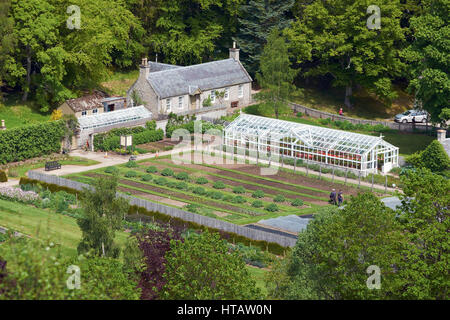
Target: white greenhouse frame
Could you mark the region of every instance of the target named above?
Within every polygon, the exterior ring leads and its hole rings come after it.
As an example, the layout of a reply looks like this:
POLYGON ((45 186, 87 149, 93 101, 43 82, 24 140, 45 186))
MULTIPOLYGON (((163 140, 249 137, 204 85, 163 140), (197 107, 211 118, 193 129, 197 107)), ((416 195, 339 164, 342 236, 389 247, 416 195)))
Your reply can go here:
POLYGON ((135 107, 117 110, 116 111, 106 112, 88 116, 78 118, 79 125, 81 130, 93 129, 132 121, 137 120, 149 118, 148 119, 152 118, 152 114, 144 105, 135 107))
POLYGON ((385 173, 398 166, 399 148, 383 140, 382 136, 378 137, 338 130, 275 119, 245 114, 242 114, 226 127, 223 134, 223 143, 228 150, 235 147, 238 154, 245 154, 252 151, 258 154, 262 152, 286 158, 301 159, 309 163, 314 163, 331 167, 337 167, 359 171, 365 176, 369 173, 376 173, 380 170, 385 173))

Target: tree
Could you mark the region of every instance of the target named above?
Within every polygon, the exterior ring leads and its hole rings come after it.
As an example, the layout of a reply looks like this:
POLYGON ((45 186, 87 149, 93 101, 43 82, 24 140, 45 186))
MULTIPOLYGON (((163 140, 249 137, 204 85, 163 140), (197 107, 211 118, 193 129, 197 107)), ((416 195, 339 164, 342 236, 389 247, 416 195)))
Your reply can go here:
POLYGON ((166 255, 166 269, 164 276, 166 283, 163 288, 162 293, 163 298, 168 299, 198 299, 202 300, 213 299, 255 299, 260 297, 259 289, 255 288, 255 282, 251 278, 245 267, 244 261, 235 253, 229 253, 226 243, 222 240, 218 234, 212 234, 206 231, 198 235, 192 235, 183 242, 171 240, 171 249, 166 255))
POLYGON ((285 291, 285 299, 389 299, 398 287, 398 276, 395 272, 395 267, 402 258, 402 253, 407 245, 399 223, 396 219, 393 211, 385 206, 376 196, 370 193, 365 193, 351 198, 350 203, 342 210, 336 209, 319 213, 309 224, 306 230, 300 233, 292 255, 292 259, 288 271, 291 283, 285 291), (370 290, 367 285, 368 276, 367 267, 377 265, 381 270, 381 288, 377 290, 370 290))
POLYGON ((402 177, 403 189, 402 206, 397 212, 402 218, 408 240, 408 250, 403 264, 399 265, 400 274, 403 284, 402 289, 399 293, 399 298, 414 299, 448 299, 450 294, 450 279, 448 275, 448 268, 450 261, 450 244, 448 240, 448 235, 450 228, 450 180, 432 173, 427 169, 419 169, 415 171, 410 171, 402 177))
POLYGON ((127 214, 129 207, 128 202, 122 198, 116 197, 118 182, 117 176, 113 176, 106 178, 98 178, 93 184, 94 190, 85 189, 80 200, 83 213, 81 217, 76 220, 82 232, 82 239, 78 246, 78 250, 79 254, 90 252, 96 256, 118 257, 120 250, 114 243, 115 232, 121 229, 123 217, 127 214))
POLYGON ((412 164, 418 168, 426 168, 436 173, 441 173, 449 169, 450 165, 450 160, 444 148, 440 142, 434 139, 427 147, 425 150, 416 153, 412 155, 407 158, 407 162, 412 164))
POLYGON ((388 103, 397 96, 391 86, 391 79, 399 74, 405 68, 399 56, 401 45, 404 41, 404 33, 400 25, 400 19, 401 13, 399 0, 353 0, 327 1, 315 0, 310 3, 305 1, 298 5, 301 14, 285 33, 298 63, 305 65, 306 61, 310 63, 303 73, 305 77, 324 75, 331 75, 333 79, 332 84, 337 87, 345 87, 345 97, 344 102, 347 107, 352 108, 351 99, 354 87, 358 85, 376 94, 388 103), (372 5, 382 8, 381 29, 371 29, 367 28, 367 22, 370 17, 367 13, 367 8, 372 5))
POLYGON ((411 18, 410 25, 413 32, 414 41, 408 48, 404 50, 403 55, 406 60, 410 65, 410 89, 415 92, 416 97, 422 104, 423 108, 430 113, 432 121, 436 122, 440 121, 439 116, 443 109, 448 106, 450 98, 450 42, 448 22, 450 18, 449 14, 450 8, 449 2, 445 0, 423 0, 424 13, 419 16, 411 18))
POLYGON ((257 98, 263 101, 263 105, 265 105, 269 108, 274 110, 276 118, 278 118, 280 113, 280 109, 287 106, 288 101, 292 93, 295 89, 293 82, 296 74, 295 70, 291 69, 290 64, 287 45, 284 38, 280 36, 280 32, 277 28, 273 28, 267 40, 267 44, 264 48, 260 61, 260 68, 261 72, 256 77, 262 89, 257 98))
POLYGON ((241 59, 248 72, 253 75, 260 72, 260 57, 269 35, 273 29, 283 30, 284 28, 288 27, 291 21, 289 14, 291 8, 294 4, 296 0, 249 0, 246 4, 241 6, 238 19, 239 23, 239 31, 234 39, 238 44, 241 50, 241 59))
MULTIPOLYGON (((0 42, 0 88, 10 80, 12 80, 8 78, 8 66, 7 62, 16 48, 17 44, 17 40, 15 34, 13 33, 14 21, 8 14, 11 6, 11 0, 0 0, 0 32, 2 35, 0 42)), ((2 98, 2 93, 0 89, 0 102, 2 98)))
POLYGON ((20 238, 12 235, 9 239, 0 246, 0 299, 11 300, 65 300, 69 299, 82 300, 97 300, 116 299, 121 300, 130 299, 135 300, 139 298, 140 291, 136 286, 136 282, 129 278, 128 274, 123 271, 123 267, 120 261, 111 258, 99 257, 83 257, 71 258, 61 254, 60 246, 49 241, 44 243, 32 239, 20 238), (70 265, 78 266, 80 271, 80 288, 71 290, 67 286, 67 281, 71 275, 66 272, 70 265))

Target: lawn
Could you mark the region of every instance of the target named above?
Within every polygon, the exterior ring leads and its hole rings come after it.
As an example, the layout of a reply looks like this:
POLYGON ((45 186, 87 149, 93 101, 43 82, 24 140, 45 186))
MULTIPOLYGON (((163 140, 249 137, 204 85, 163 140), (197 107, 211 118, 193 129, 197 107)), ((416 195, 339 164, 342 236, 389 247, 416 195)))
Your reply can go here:
POLYGON ((126 92, 137 79, 139 75, 139 70, 133 70, 126 72, 115 72, 110 74, 110 76, 101 83, 102 88, 106 91, 111 95, 126 96, 126 92))
POLYGON ((246 267, 251 276, 256 282, 256 287, 260 289, 264 297, 266 297, 268 292, 265 284, 265 280, 266 274, 270 271, 252 266, 248 265, 246 267))
MULTIPOLYGON (((76 249, 81 237, 81 232, 74 218, 52 212, 46 209, 40 209, 32 206, 4 200, 0 200, 0 226, 15 230, 31 237, 44 240, 48 239, 52 241, 56 244, 60 244, 64 254, 69 255, 76 255, 77 251, 76 249)), ((123 247, 128 236, 126 232, 116 232, 116 240, 119 245, 123 247)))
POLYGON ((31 101, 26 102, 22 102, 19 95, 10 95, 2 102, 0 99, 0 120, 5 120, 5 124, 8 129, 15 128, 36 123, 45 122, 50 120, 50 114, 44 114, 40 113, 37 106, 31 101))

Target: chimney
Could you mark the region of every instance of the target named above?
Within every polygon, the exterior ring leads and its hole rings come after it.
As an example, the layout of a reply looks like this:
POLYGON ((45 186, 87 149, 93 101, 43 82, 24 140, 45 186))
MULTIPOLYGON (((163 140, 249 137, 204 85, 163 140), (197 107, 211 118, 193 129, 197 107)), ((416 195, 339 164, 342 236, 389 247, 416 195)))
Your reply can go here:
POLYGON ((440 142, 444 142, 446 139, 446 130, 440 129, 438 130, 437 131, 437 140, 440 142))
POLYGON ((147 58, 143 58, 142 61, 142 63, 140 67, 140 76, 142 76, 146 79, 147 79, 150 72, 150 67, 148 63, 148 59, 147 58))
POLYGON ((2 119, 1 122, 0 130, 6 130, 5 122, 6 121, 2 119))
POLYGON ((230 58, 232 58, 237 61, 239 61, 239 49, 236 48, 236 43, 237 42, 233 41, 233 48, 230 48, 229 50, 230 58))

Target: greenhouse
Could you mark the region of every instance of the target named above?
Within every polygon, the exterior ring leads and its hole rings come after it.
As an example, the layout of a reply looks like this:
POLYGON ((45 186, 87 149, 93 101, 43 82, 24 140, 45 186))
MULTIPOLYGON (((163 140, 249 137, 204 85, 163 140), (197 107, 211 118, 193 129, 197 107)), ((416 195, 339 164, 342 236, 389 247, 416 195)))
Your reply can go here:
POLYGON ((398 165, 398 148, 383 140, 382 136, 378 137, 338 130, 264 117, 242 114, 226 127, 224 131, 223 142, 226 147, 227 151, 232 150, 239 154, 254 154, 258 157, 265 153, 270 158, 279 157, 283 162, 283 158, 300 159, 308 163, 313 163, 329 167, 336 167, 358 171, 363 175, 380 171, 386 173, 398 165))

